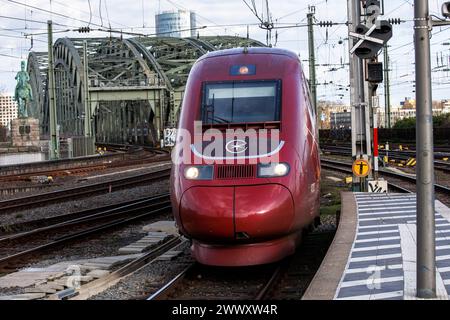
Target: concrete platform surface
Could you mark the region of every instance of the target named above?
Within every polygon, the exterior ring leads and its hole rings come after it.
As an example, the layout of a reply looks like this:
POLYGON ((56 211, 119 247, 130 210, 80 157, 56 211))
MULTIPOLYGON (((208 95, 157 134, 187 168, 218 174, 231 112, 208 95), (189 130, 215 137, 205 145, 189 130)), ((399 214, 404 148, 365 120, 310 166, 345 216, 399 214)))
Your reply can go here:
MULTIPOLYGON (((351 193, 342 193, 342 210, 341 221, 335 238, 319 270, 308 289, 303 299, 308 300, 325 300, 329 299, 346 300, 403 300, 416 299, 416 194, 397 194, 351 193)), ((437 299, 448 300, 450 293, 450 209, 436 200, 436 223, 437 299)))

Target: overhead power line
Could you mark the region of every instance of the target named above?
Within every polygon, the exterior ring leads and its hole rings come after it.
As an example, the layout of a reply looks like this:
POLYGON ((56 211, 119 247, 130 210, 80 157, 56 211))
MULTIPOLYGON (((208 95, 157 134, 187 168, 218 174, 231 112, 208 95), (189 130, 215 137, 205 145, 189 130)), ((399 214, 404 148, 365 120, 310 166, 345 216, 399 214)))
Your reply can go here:
MULTIPOLYGON (((47 24, 47 21, 42 21, 26 19, 22 18, 7 16, 0 15, 0 18, 14 20, 20 21, 31 22, 41 24, 47 24)), ((53 24, 58 26, 69 27, 75 27, 73 26, 72 26, 64 24, 54 22, 53 24)))
MULTIPOLYGON (((102 27, 101 25, 94 23, 92 23, 92 14, 90 17, 90 21, 88 21, 80 19, 75 18, 64 14, 52 12, 52 11, 41 8, 23 3, 13 0, 6 0, 9 2, 28 8, 32 8, 32 9, 44 12, 49 14, 54 15, 81 22, 86 23, 89 25, 91 25, 91 24, 98 27, 102 27)), ((29 21, 31 20, 26 20, 29 21)))
POLYGON ((0 53, 0 56, 5 57, 11 58, 22 59, 22 57, 16 56, 5 54, 0 53))

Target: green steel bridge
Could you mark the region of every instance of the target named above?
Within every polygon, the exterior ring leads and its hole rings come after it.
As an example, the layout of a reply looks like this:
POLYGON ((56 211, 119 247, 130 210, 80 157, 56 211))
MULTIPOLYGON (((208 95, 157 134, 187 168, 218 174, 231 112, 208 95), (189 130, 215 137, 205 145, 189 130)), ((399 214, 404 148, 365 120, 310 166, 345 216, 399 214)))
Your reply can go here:
MULTIPOLYGON (((85 136, 88 127, 99 143, 121 143, 143 144, 156 146, 162 138, 164 128, 176 127, 188 74, 195 61, 207 52, 238 47, 254 47, 265 46, 261 42, 245 38, 226 36, 187 38, 151 37, 121 38, 116 37, 100 38, 59 38, 53 46, 54 54, 57 119, 60 137, 66 138, 85 136), (83 65, 85 53, 87 57, 87 66, 83 65)), ((48 55, 46 52, 30 52, 28 59, 28 71, 30 75, 34 99, 30 108, 30 115, 40 120, 41 136, 49 137, 48 55)))

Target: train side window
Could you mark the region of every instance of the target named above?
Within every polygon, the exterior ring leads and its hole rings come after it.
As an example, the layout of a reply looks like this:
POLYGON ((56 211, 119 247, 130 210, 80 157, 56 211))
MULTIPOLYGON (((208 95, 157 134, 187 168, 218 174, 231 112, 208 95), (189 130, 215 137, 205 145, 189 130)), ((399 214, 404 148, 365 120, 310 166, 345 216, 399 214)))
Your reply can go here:
POLYGON ((313 106, 311 93, 309 89, 309 85, 307 83, 306 77, 303 76, 304 81, 303 82, 303 90, 308 100, 308 107, 311 115, 314 119, 316 116, 316 111, 314 107, 313 106))

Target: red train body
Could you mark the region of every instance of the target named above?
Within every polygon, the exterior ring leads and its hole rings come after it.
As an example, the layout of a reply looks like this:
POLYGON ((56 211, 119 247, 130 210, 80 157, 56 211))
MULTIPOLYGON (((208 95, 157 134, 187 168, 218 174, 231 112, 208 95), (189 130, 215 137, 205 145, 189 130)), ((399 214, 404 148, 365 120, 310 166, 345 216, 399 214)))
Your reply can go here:
POLYGON ((320 185, 320 164, 316 134, 316 123, 307 83, 298 57, 293 53, 285 50, 268 48, 240 48, 209 53, 198 60, 192 69, 187 83, 180 120, 171 178, 171 196, 174 215, 180 232, 192 240, 192 251, 194 258, 202 264, 224 266, 240 266, 270 263, 281 259, 293 253, 300 240, 302 231, 314 222, 319 215, 320 185), (225 136, 222 141, 218 136, 232 129, 245 135, 225 136), (211 152, 212 141, 221 147, 211 152))

